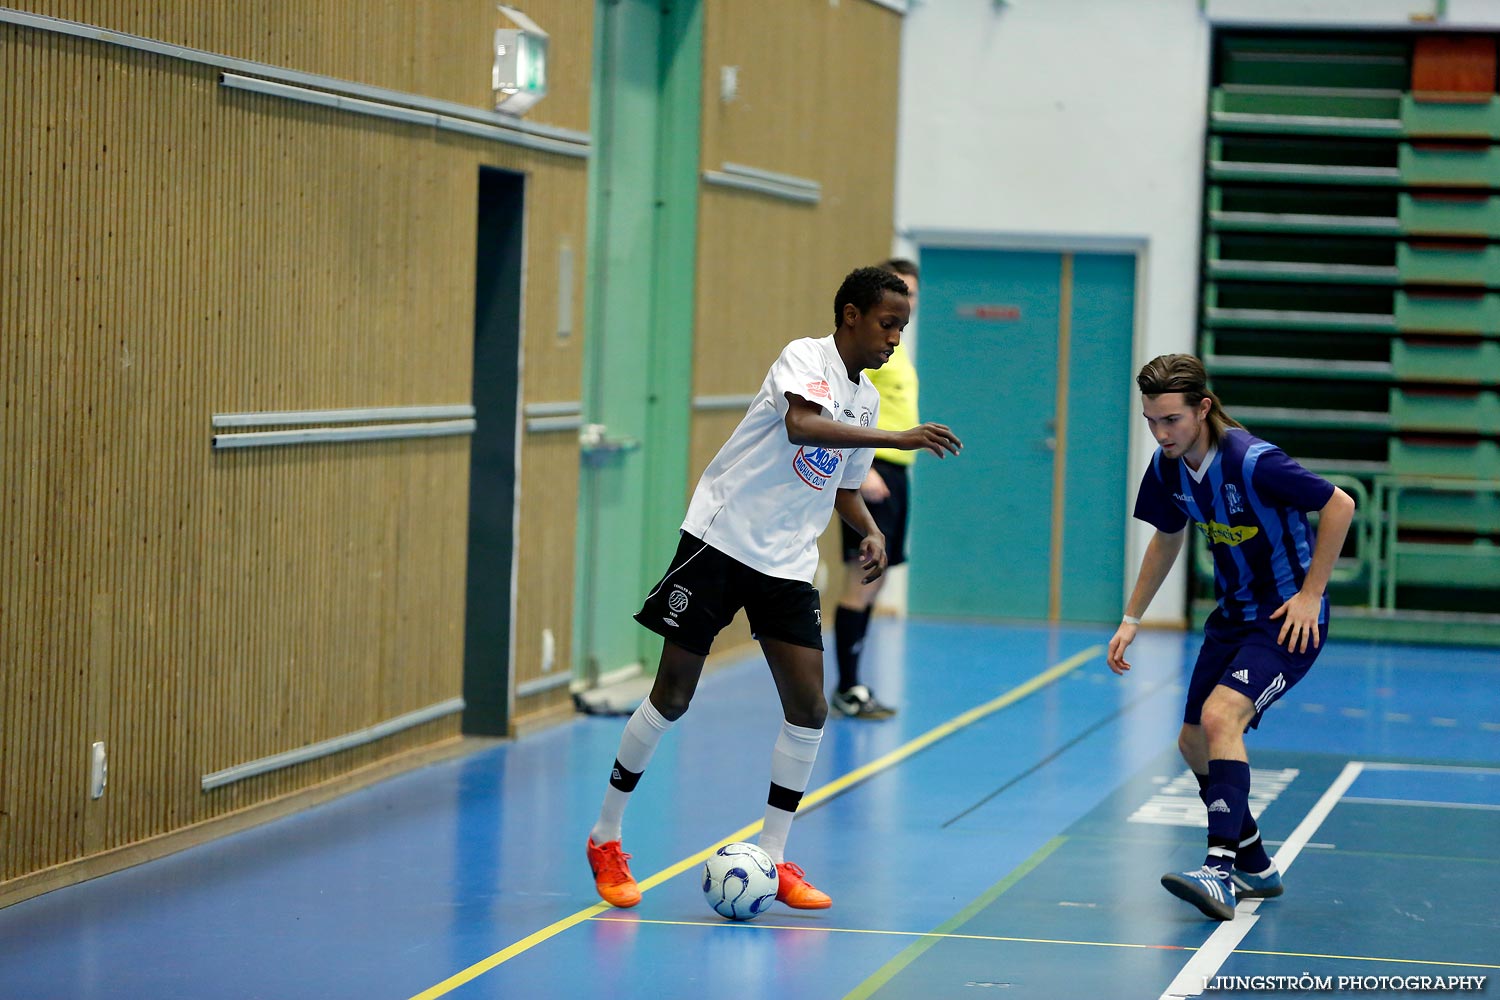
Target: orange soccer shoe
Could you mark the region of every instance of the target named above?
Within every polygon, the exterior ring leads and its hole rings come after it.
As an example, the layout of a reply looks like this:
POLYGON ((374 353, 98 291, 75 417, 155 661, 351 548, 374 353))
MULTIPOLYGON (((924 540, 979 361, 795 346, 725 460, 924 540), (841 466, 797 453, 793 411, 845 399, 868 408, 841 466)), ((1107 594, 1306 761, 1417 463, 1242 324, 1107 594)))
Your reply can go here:
POLYGON ((783 862, 776 865, 779 878, 776 898, 780 902, 794 909, 823 909, 831 907, 831 899, 828 895, 807 882, 802 868, 792 863, 783 862))
POLYGON ((602 899, 616 907, 626 908, 635 906, 641 900, 641 893, 629 870, 628 861, 631 855, 623 853, 620 840, 609 841, 597 846, 590 835, 587 845, 587 857, 594 876, 597 892, 602 899))

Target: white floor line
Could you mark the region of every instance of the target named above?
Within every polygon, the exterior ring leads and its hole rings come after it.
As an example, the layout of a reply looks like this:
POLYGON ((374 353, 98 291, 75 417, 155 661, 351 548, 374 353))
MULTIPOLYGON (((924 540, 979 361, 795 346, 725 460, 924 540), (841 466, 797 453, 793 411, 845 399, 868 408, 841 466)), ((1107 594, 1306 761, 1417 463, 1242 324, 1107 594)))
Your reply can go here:
MULTIPOLYGON (((1237 906, 1233 921, 1222 922, 1177 975, 1161 996, 1160 1000, 1180 1000, 1201 995, 1206 982, 1212 980, 1224 962, 1259 919, 1256 914, 1261 900, 1247 900, 1237 906)), ((1350 761, 1284 843, 1274 857, 1279 870, 1286 872, 1339 800, 1357 778, 1365 766, 1363 762, 1350 761)))

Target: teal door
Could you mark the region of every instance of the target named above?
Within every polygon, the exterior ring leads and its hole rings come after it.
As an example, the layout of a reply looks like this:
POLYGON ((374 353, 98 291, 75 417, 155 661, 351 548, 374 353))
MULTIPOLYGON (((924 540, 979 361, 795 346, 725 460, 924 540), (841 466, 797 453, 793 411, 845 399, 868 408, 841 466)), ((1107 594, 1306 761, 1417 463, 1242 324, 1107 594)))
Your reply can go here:
POLYGON ((923 417, 949 423, 966 443, 957 461, 920 460, 914 476, 909 601, 911 613, 970 618, 1108 622, 1117 619, 1122 605, 1129 405, 1131 400, 1135 257, 1128 254, 1090 254, 926 248, 921 255, 923 286, 917 354, 923 417))

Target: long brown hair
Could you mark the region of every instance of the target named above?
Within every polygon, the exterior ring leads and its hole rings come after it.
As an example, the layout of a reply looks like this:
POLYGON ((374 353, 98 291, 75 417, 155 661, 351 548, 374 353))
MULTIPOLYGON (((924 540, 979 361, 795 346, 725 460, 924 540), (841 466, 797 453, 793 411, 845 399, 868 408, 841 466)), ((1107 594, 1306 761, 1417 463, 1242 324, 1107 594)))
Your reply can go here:
POLYGON ((1195 411, 1203 399, 1209 399, 1211 404, 1208 416, 1211 442, 1216 446, 1224 432, 1232 427, 1244 429, 1242 425, 1229 416, 1215 394, 1207 388, 1207 373, 1200 359, 1187 354, 1170 354, 1157 357, 1143 366, 1135 380, 1143 396, 1155 397, 1168 393, 1182 393, 1186 404, 1195 411))

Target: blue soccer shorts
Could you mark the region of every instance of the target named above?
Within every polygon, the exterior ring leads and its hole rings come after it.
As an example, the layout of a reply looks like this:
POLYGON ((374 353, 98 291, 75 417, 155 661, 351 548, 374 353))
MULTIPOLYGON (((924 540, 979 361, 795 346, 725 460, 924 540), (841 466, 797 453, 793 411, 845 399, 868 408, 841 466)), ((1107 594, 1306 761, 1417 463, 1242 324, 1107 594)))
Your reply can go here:
POLYGON ((1190 680, 1183 722, 1192 725, 1201 725, 1201 709, 1215 687, 1222 685, 1243 694, 1254 703, 1255 713, 1246 730, 1258 727, 1264 712, 1305 676, 1328 639, 1327 623, 1319 625, 1320 647, 1313 647, 1309 639, 1307 652, 1290 651, 1276 640, 1284 623, 1283 619, 1236 622, 1227 619, 1216 609, 1205 624, 1204 641, 1190 680))

